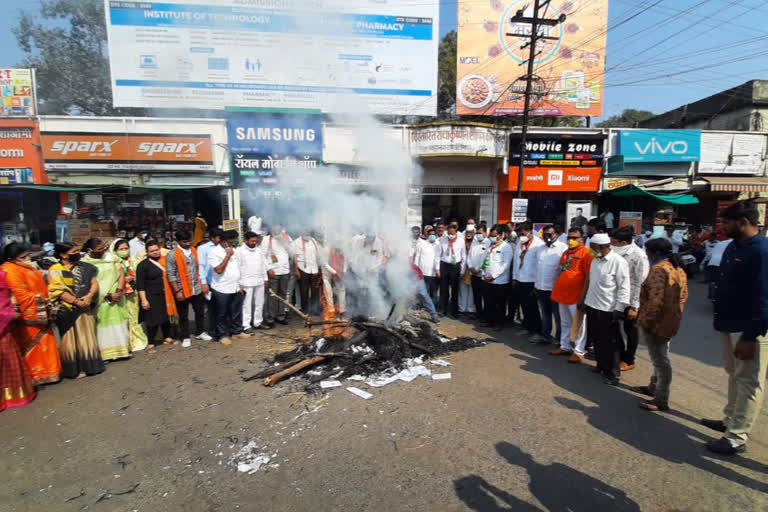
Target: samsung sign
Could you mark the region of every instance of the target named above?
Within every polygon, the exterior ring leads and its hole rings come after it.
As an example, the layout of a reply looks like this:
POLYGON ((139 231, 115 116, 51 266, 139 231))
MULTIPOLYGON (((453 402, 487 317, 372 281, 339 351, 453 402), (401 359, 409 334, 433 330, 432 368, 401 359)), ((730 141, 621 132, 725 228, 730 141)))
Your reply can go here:
POLYGON ((228 122, 229 148, 231 153, 270 154, 288 156, 322 158, 322 122, 320 116, 302 115, 263 115, 255 114, 231 117, 228 122))
POLYGON ((623 155, 625 163, 642 162, 686 162, 699 161, 701 152, 701 130, 620 130, 618 145, 619 154, 623 155))

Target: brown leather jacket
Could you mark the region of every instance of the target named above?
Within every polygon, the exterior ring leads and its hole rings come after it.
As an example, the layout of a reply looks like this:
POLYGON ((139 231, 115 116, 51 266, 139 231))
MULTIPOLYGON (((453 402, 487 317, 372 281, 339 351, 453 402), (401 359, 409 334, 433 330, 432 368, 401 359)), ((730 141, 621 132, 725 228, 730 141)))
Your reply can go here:
POLYGON ((677 333, 680 325, 684 305, 688 298, 687 277, 683 269, 674 267, 669 260, 665 259, 652 267, 642 286, 640 294, 640 304, 638 314, 638 324, 647 331, 660 337, 671 338, 677 333))

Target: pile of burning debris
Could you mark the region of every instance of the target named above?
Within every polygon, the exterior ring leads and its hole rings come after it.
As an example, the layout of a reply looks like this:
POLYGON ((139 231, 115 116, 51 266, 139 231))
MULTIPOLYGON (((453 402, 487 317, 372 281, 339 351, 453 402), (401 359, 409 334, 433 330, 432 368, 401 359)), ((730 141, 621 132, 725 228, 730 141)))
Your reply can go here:
POLYGON ((396 322, 392 321, 394 306, 388 320, 383 323, 373 321, 369 318, 361 316, 342 321, 333 309, 325 307, 323 320, 316 320, 290 307, 305 320, 308 328, 322 327, 322 336, 311 336, 304 343, 294 350, 277 354, 266 369, 243 379, 247 381, 262 378, 265 386, 272 386, 284 378, 300 374, 310 382, 308 388, 319 387, 318 383, 328 378, 342 379, 354 376, 366 376, 399 370, 415 359, 430 358, 452 352, 461 351, 484 345, 483 341, 466 337, 450 339, 441 336, 417 310, 404 315, 396 322))

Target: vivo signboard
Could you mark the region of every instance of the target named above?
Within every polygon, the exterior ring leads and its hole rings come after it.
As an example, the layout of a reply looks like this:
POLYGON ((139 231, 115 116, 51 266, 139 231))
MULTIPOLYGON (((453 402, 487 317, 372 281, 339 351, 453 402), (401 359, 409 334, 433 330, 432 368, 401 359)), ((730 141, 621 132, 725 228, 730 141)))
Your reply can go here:
POLYGON ((623 155, 625 163, 642 162, 686 162, 699 161, 701 152, 701 130, 621 130, 619 136, 619 154, 623 155))

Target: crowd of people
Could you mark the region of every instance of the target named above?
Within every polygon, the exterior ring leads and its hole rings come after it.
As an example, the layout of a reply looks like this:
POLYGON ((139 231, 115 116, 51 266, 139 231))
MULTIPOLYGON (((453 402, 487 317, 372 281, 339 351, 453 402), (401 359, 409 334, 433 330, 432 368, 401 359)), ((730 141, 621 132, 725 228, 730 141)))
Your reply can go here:
MULTIPOLYGON (((190 346, 193 339, 226 345, 287 322, 291 309, 305 315, 361 313, 368 311, 374 288, 388 289, 387 266, 390 261, 408 261, 411 298, 427 310, 435 323, 443 316, 458 317, 498 331, 510 326, 537 344, 552 344, 550 356, 567 356, 568 363, 579 364, 591 356, 606 384, 619 385, 622 372, 633 370, 642 331, 654 369, 649 385, 632 389, 651 398, 639 404, 648 411, 668 411, 672 371, 669 355, 671 339, 677 334, 688 295, 687 276, 680 263, 674 233, 640 239, 629 226, 609 230, 604 217, 590 220, 578 215, 567 230, 550 224, 535 233, 530 222, 488 225, 469 219, 461 232, 457 222, 412 228, 407 251, 384 234, 359 233, 337 247, 320 232, 306 229, 293 239, 279 224, 265 232, 248 231, 240 244, 238 232, 213 229, 194 247, 191 232, 177 232, 175 248, 165 248, 142 232, 130 240, 89 240, 81 247, 71 243, 57 243, 53 250, 57 262, 43 275, 31 262, 29 248, 14 242, 5 247, 0 274, 0 410, 23 405, 35 399, 36 386, 103 373, 106 364, 145 349, 153 353, 160 344, 190 346)), ((729 243, 712 244, 703 263, 716 286, 714 326, 721 334, 730 386, 724 420, 703 420, 704 424, 726 435, 707 447, 721 454, 742 452, 760 406, 768 359, 768 238, 759 235, 756 206, 740 201, 721 213, 729 243)))

